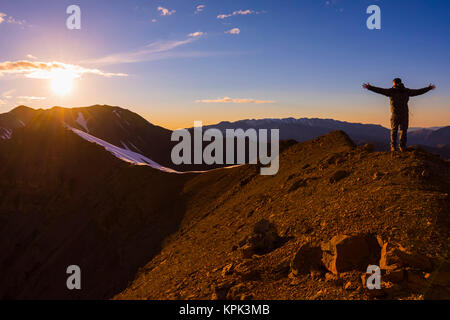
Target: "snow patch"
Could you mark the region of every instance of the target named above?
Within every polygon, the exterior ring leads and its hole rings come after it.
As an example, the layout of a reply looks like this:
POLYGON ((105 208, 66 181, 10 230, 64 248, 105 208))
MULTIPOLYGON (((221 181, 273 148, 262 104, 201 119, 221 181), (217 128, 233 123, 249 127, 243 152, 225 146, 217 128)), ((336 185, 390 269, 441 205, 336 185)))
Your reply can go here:
POLYGON ((140 165, 149 166, 155 169, 166 172, 173 173, 180 173, 176 171, 165 167, 138 153, 125 149, 118 147, 107 142, 101 139, 91 135, 85 132, 71 127, 66 124, 66 127, 85 140, 99 145, 105 148, 109 152, 118 158, 122 160, 136 165, 140 165))
POLYGON ((136 150, 140 152, 143 152, 138 148, 131 142, 128 143, 136 150))
POLYGON ((0 138, 4 140, 7 140, 11 138, 12 134, 12 130, 10 129, 8 129, 0 127, 0 138))
POLYGON ((89 133, 89 130, 87 126, 87 122, 82 113, 83 112, 79 112, 76 121, 79 125, 85 129, 85 131, 89 133))
POLYGON ((119 118, 121 118, 120 114, 118 110, 113 110, 113 113, 119 118))

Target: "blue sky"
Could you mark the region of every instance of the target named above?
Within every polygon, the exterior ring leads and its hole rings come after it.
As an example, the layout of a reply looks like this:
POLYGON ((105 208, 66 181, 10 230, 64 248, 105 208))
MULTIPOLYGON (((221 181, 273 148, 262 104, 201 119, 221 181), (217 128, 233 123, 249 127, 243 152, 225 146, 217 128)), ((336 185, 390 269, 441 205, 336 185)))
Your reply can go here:
POLYGON ((192 125, 194 120, 200 120, 207 124, 248 118, 315 117, 388 125, 390 116, 387 99, 365 91, 360 86, 365 81, 377 86, 388 87, 394 77, 402 77, 407 87, 418 88, 434 82, 438 89, 411 102, 411 126, 449 125, 450 69, 450 2, 446 0, 406 1, 358 0, 249 0, 233 1, 205 0, 201 1, 179 0, 89 0, 74 1, 52 0, 1 0, 0 5, 0 88, 0 112, 6 112, 20 103, 35 107, 50 107, 56 105, 71 107, 105 104, 122 106, 141 114, 150 121, 173 129, 192 125), (53 62, 59 63, 57 68, 70 69, 74 76, 72 91, 64 95, 59 94, 54 74, 35 73, 34 68, 47 68, 53 62), (81 7, 81 30, 67 30, 66 25, 66 8, 73 3, 81 7), (367 7, 373 3, 381 8, 381 30, 367 30, 367 7), (26 62, 29 69, 19 69, 26 62))

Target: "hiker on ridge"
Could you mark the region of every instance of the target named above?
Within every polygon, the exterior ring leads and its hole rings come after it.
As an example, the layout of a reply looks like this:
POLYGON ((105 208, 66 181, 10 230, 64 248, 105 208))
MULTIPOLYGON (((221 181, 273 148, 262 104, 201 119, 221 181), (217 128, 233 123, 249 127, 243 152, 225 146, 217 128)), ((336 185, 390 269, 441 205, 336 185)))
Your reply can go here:
POLYGON ((418 96, 426 93, 431 90, 435 89, 435 85, 431 84, 427 87, 420 89, 409 89, 405 87, 400 78, 393 79, 393 87, 388 89, 380 88, 372 86, 368 83, 363 85, 363 88, 386 96, 390 98, 391 110, 392 114, 391 121, 391 151, 397 151, 397 140, 398 130, 400 127, 400 151, 406 151, 407 134, 409 123, 409 115, 408 102, 410 97, 418 96))

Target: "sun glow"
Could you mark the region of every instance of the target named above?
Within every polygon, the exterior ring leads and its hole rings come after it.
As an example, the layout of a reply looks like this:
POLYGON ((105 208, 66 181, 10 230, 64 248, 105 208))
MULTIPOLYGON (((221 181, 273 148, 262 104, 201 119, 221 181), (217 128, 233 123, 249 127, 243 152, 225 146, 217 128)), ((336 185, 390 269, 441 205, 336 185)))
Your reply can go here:
POLYGON ((51 81, 51 88, 53 92, 61 96, 63 96, 69 94, 73 89, 74 84, 74 80, 77 76, 77 75, 69 71, 65 70, 53 70, 50 77, 51 81))

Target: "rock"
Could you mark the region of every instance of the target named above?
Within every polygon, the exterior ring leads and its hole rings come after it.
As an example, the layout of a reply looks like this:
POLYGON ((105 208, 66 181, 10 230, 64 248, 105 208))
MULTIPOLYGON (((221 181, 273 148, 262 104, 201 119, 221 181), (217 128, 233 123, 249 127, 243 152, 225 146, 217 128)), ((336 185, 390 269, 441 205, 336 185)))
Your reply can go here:
POLYGON ((257 270, 249 270, 246 272, 241 273, 241 280, 245 282, 250 281, 256 281, 261 280, 261 273, 257 270))
POLYGON ((332 273, 326 273, 325 276, 325 281, 328 282, 336 281, 340 279, 338 276, 332 273))
POLYGON ((450 287, 450 271, 442 270, 444 271, 437 271, 431 274, 429 278, 432 284, 435 285, 446 287, 450 287))
POLYGON ((253 229, 253 232, 257 234, 265 234, 271 231, 275 231, 276 233, 276 227, 270 222, 266 219, 263 219, 258 222, 255 225, 253 229))
POLYGON ((375 172, 373 175, 373 179, 376 180, 380 179, 383 175, 381 172, 375 172))
POLYGON ((234 281, 228 281, 214 286, 212 287, 213 291, 213 293, 211 297, 212 300, 225 300, 227 297, 227 295, 231 287, 235 284, 234 281))
POLYGON ((370 143, 365 144, 362 148, 365 151, 369 153, 372 153, 375 149, 374 145, 370 143))
POLYGON ((425 289, 429 285, 427 281, 424 277, 422 273, 417 271, 407 270, 406 275, 407 280, 407 284, 411 289, 423 291, 421 290, 425 289))
POLYGON ((224 277, 233 273, 233 268, 234 264, 232 263, 231 263, 227 265, 222 269, 222 277, 224 277))
POLYGON ((313 271, 318 271, 323 269, 322 258, 322 251, 319 246, 315 246, 310 243, 306 243, 301 245, 294 257, 291 263, 291 270, 294 275, 303 274, 307 274, 313 271))
POLYGON ((302 187, 306 187, 307 185, 307 180, 301 179, 298 180, 292 184, 288 191, 289 193, 294 191, 302 187))
POLYGON ((243 239, 239 244, 241 248, 241 252, 244 258, 251 258, 255 254, 260 255, 265 254, 277 248, 280 243, 281 238, 278 234, 276 226, 272 223, 265 219, 264 219, 255 224, 253 231, 253 233, 243 239))
POLYGON ((238 265, 234 268, 234 272, 238 275, 240 276, 241 281, 245 282, 250 281, 257 281, 261 279, 261 275, 259 271, 254 269, 255 268, 255 264, 251 261, 247 261, 238 265))
POLYGON ((366 287, 365 286, 365 291, 371 299, 372 298, 382 298, 386 296, 387 294, 384 289, 373 289, 371 290, 366 287))
POLYGON ((316 300, 320 298, 322 296, 323 296, 324 293, 323 290, 318 291, 315 295, 314 294, 311 298, 310 296, 310 300, 316 300))
POLYGON ((253 300, 254 296, 254 295, 250 293, 248 294, 243 294, 240 298, 240 300, 253 300))
POLYGON ((353 288, 352 289, 352 284, 350 281, 346 283, 344 287, 345 290, 352 290, 353 288))
POLYGON ((386 270, 391 270, 408 267, 415 269, 426 271, 430 271, 432 268, 432 264, 430 260, 425 256, 409 252, 404 248, 400 245, 392 245, 386 242, 383 245, 381 252, 380 263, 379 265, 381 269, 386 270))
POLYGON ((329 178, 330 183, 335 183, 347 177, 350 174, 347 171, 343 170, 338 170, 329 178))
POLYGON ((405 288, 400 285, 388 282, 389 283, 383 283, 383 287, 382 290, 375 290, 378 291, 382 291, 387 297, 391 299, 405 294, 405 288))
POLYGON ((241 283, 242 284, 238 284, 230 288, 226 296, 227 300, 241 300, 242 295, 248 291, 248 289, 246 285, 241 283))
POLYGON ((246 244, 240 248, 241 253, 244 259, 251 259, 253 255, 254 251, 252 246, 250 244, 246 244))
POLYGON ((273 274, 278 278, 282 278, 288 276, 291 268, 290 267, 290 263, 289 259, 286 259, 282 261, 273 269, 273 274))
POLYGON ((403 281, 405 277, 404 274, 404 270, 399 269, 395 270, 388 270, 384 276, 382 278, 393 283, 399 283, 403 281))
POLYGON ((334 274, 354 270, 366 271, 368 265, 377 264, 380 256, 380 248, 374 235, 370 234, 352 236, 344 235, 339 235, 334 237, 328 242, 323 242, 321 246, 323 252, 322 257, 322 261, 325 267, 334 274))

